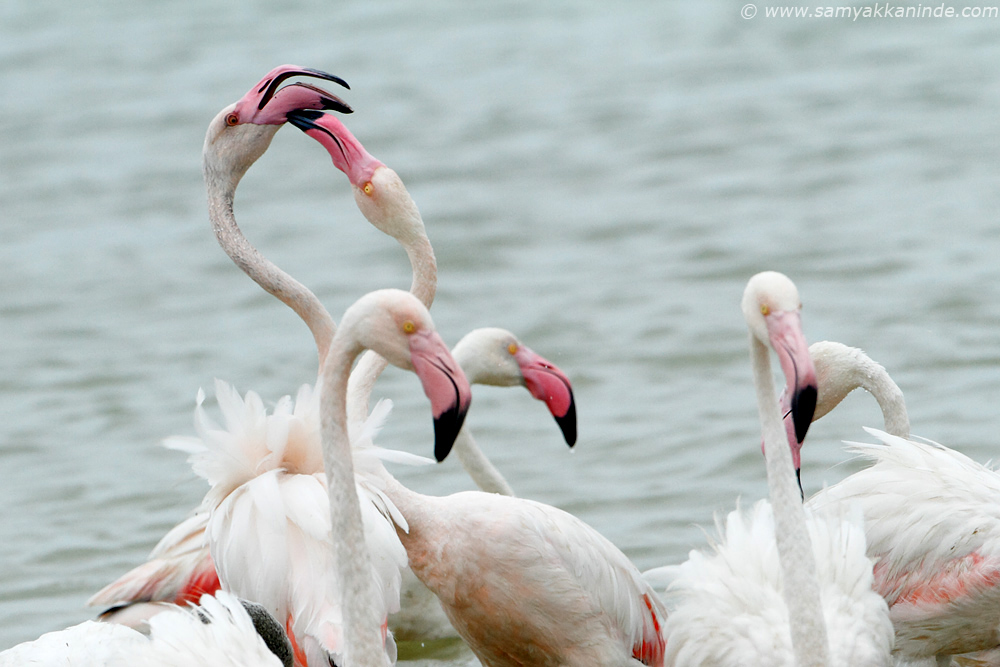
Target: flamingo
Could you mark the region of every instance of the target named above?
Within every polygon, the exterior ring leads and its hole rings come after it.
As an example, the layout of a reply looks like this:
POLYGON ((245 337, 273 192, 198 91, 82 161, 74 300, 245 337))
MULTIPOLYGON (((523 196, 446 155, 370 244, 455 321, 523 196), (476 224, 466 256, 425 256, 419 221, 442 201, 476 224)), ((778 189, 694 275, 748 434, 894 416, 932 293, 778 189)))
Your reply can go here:
MULTIPOLYGON (((387 664, 379 628, 384 626, 384 607, 372 603, 378 596, 375 579, 364 554, 367 530, 362 521, 358 495, 353 491, 354 473, 351 467, 353 443, 347 429, 347 400, 348 380, 354 360, 365 349, 371 349, 397 367, 414 372, 420 379, 431 404, 436 433, 447 447, 453 442, 461 428, 471 400, 469 384, 436 331, 427 309, 411 293, 390 289, 369 293, 344 312, 341 327, 333 339, 320 377, 323 388, 322 430, 323 454, 332 523, 338 580, 343 587, 344 634, 347 640, 346 660, 348 664, 370 667, 387 664)), ((382 467, 383 478, 392 479, 382 467)))
MULTIPOLYGON (((452 354, 471 384, 483 384, 506 387, 525 386, 535 398, 545 402, 561 429, 568 445, 572 446, 576 439, 576 424, 575 405, 570 382, 561 370, 526 346, 513 334, 505 329, 488 327, 474 330, 462 338, 452 349, 452 354)), ((422 640, 458 637, 434 594, 408 569, 403 574, 400 610, 389 617, 389 626, 396 638, 403 640, 422 640)), ((515 491, 478 446, 466 424, 459 433, 453 448, 465 470, 482 491, 513 497, 515 491)))
POLYGON ((169 605, 147 623, 148 635, 123 625, 89 621, 58 631, 47 633, 35 640, 17 645, 0 654, 0 667, 23 667, 27 665, 92 665, 96 667, 125 667, 133 665, 152 667, 189 667, 193 665, 210 665, 218 667, 292 667, 292 650, 284 630, 261 606, 243 601, 224 591, 220 591, 214 596, 204 594, 198 607, 169 605))
POLYGON ((741 305, 748 325, 755 387, 764 440, 770 502, 759 501, 748 514, 738 510, 729 514, 713 554, 692 553, 687 562, 669 569, 673 580, 666 593, 672 610, 665 626, 668 664, 766 666, 889 665, 893 634, 884 600, 872 591, 872 563, 865 555, 864 531, 858 519, 846 513, 828 518, 808 514, 802 507, 792 452, 802 443, 812 417, 816 398, 816 375, 801 329, 801 305, 795 285, 781 273, 764 272, 749 279, 741 305), (789 434, 783 429, 771 375, 768 348, 775 350, 787 382, 793 424, 789 434))
MULTIPOLYGON (((239 100, 221 110, 210 124, 203 148, 203 169, 208 197, 209 216, 218 242, 235 264, 263 288, 294 310, 308 326, 315 340, 321 361, 336 328, 333 320, 316 296, 307 288, 265 258, 243 235, 236 222, 233 209, 236 188, 249 167, 266 151, 275 134, 287 120, 286 114, 297 108, 319 108, 351 113, 351 109, 344 101, 322 89, 300 82, 279 88, 289 77, 306 76, 332 81, 347 87, 343 79, 318 70, 283 64, 271 70, 239 100)), ((208 516, 207 510, 203 509, 170 531, 154 549, 149 561, 96 593, 87 603, 92 606, 118 606, 137 601, 171 601, 179 604, 197 600, 202 594, 215 592, 220 586, 214 563, 203 556, 202 530, 208 516)), ((122 613, 136 615, 137 609, 111 609, 103 616, 107 620, 122 620, 122 613)), ((144 618, 146 614, 139 612, 137 618, 144 618)))
POLYGON ((1000 479, 996 472, 945 446, 909 438, 909 422, 901 391, 883 368, 859 350, 829 342, 815 356, 820 387, 817 416, 827 413, 848 393, 860 385, 872 393, 882 408, 886 432, 866 428, 881 444, 850 443, 850 450, 873 464, 809 498, 808 506, 817 512, 836 511, 847 504, 862 509, 869 555, 874 561, 874 589, 885 598, 895 630, 896 657, 910 665, 950 665, 951 656, 1000 648, 1000 517, 995 509, 1000 507, 1000 479), (831 391, 824 390, 825 381, 831 382, 831 391), (828 369, 820 372, 821 362, 828 369))

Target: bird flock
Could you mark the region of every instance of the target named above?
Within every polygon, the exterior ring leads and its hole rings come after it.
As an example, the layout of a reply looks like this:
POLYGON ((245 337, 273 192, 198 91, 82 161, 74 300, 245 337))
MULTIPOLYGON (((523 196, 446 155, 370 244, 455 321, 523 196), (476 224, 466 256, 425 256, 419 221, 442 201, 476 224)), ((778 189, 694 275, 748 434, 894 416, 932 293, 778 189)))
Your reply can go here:
POLYGON ((217 422, 198 392, 193 435, 168 438, 165 446, 186 453, 193 472, 208 483, 204 500, 157 544, 147 560, 94 594, 88 604, 104 609, 98 618, 0 652, 0 665, 295 665, 299 667, 382 667, 396 663, 396 641, 461 637, 483 665, 780 667, 1000 665, 1000 476, 943 445, 912 437, 903 394, 884 369, 859 349, 832 342, 806 344, 799 294, 791 278, 770 270, 749 277, 740 306, 746 320, 769 497, 717 519, 717 537, 683 561, 640 572, 616 546, 581 520, 555 507, 515 496, 513 488, 482 452, 464 423, 473 384, 524 387, 549 410, 569 447, 577 442, 576 407, 568 375, 503 328, 476 329, 449 351, 429 316, 437 285, 437 263, 419 211, 396 172, 371 155, 336 115, 353 112, 347 102, 304 78, 348 86, 342 79, 318 70, 287 65, 276 68, 210 121, 202 161, 210 219, 218 243, 238 267, 302 318, 317 345, 317 376, 269 407, 258 394, 216 381, 217 422), (405 248, 414 274, 410 291, 384 289, 365 294, 335 320, 312 291, 264 257, 244 236, 235 220, 234 201, 238 183, 286 123, 318 142, 349 183, 363 217, 405 248), (848 444, 870 466, 805 499, 798 471, 809 426, 859 387, 873 395, 884 413, 884 430, 865 429, 875 442, 848 444), (371 390, 389 363, 416 374, 430 403, 434 429, 433 460, 374 444, 392 406, 386 399, 371 406, 371 390), (384 464, 421 466, 444 460, 453 449, 479 490, 431 497, 406 488, 384 464), (780 396, 774 384, 771 357, 776 358, 786 384, 780 396))

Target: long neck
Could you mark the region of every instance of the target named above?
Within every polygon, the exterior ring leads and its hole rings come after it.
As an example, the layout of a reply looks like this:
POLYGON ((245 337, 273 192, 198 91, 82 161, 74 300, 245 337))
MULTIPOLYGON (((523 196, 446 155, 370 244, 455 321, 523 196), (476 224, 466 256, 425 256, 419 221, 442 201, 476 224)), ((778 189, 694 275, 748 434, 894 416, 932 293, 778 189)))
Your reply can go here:
POLYGON ((228 182, 206 171, 209 216, 218 242, 235 264, 265 290, 293 309, 308 326, 315 340, 321 364, 325 356, 335 331, 335 322, 315 295, 307 288, 264 257, 244 236, 238 226, 233 211, 233 203, 237 182, 228 182))
POLYGON ((335 339, 321 371, 321 418, 323 457, 328 486, 331 524, 338 579, 342 587, 345 640, 349 664, 365 667, 381 667, 387 664, 380 630, 383 622, 375 604, 377 596, 370 565, 371 559, 365 540, 359 500, 356 490, 351 445, 346 426, 346 395, 350 366, 360 350, 340 345, 335 339))
POLYGON ((885 431, 893 435, 908 438, 910 434, 910 427, 904 398, 902 392, 883 367, 859 349, 828 341, 822 341, 809 347, 816 366, 819 389, 816 412, 813 420, 818 419, 835 408, 849 393, 858 388, 866 390, 877 400, 883 415, 885 431))
MULTIPOLYGON (((429 309, 436 295, 437 271, 436 259, 428 238, 423 231, 423 223, 419 222, 420 233, 410 235, 400 240, 409 258, 413 275, 410 292, 419 299, 429 309)), ((369 413, 370 399, 375 383, 387 365, 386 359, 370 351, 365 353, 351 375, 348 393, 348 417, 351 423, 362 423, 369 413)))
POLYGON ((775 535, 783 579, 783 594, 789 618, 792 643, 798 667, 824 667, 829 664, 827 637, 816 573, 815 561, 791 457, 776 398, 767 347, 751 334, 751 354, 755 387, 765 446, 766 465, 769 491, 775 522, 775 535))
POLYGON ((504 495, 512 497, 515 495, 512 489, 500 472, 496 469, 479 447, 473 438, 467 426, 463 426, 455 442, 453 449, 459 458, 460 463, 479 488, 482 491, 504 495))

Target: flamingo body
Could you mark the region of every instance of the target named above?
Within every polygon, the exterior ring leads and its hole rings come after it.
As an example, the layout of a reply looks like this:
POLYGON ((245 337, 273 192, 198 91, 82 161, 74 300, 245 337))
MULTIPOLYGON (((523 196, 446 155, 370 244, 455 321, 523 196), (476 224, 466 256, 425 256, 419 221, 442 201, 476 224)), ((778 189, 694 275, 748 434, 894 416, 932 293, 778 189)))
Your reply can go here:
POLYGON ((451 623, 484 665, 663 665, 664 644, 660 629, 666 615, 661 603, 628 559, 597 531, 566 512, 537 502, 482 492, 464 492, 441 498, 419 496, 397 486, 388 491, 408 520, 409 532, 398 531, 415 575, 437 595, 451 623))
POLYGON ((896 633, 897 653, 909 659, 930 658, 996 648, 1000 642, 1000 475, 958 452, 932 442, 907 439, 866 428, 881 444, 851 443, 850 449, 874 464, 811 497, 809 505, 819 510, 848 503, 858 506, 864 513, 869 555, 875 560, 875 589, 886 598, 896 633))
MULTIPOLYGON (((789 630, 791 623, 783 597, 783 582, 777 558, 773 514, 770 503, 760 500, 750 511, 734 510, 726 518, 724 527, 719 527, 721 538, 713 553, 692 552, 687 562, 667 569, 674 582, 666 590, 665 600, 671 611, 666 624, 667 663, 675 666, 726 665, 749 667, 794 667, 796 663, 789 630)), ((888 657, 892 643, 892 629, 884 602, 872 589, 872 563, 865 555, 865 535, 860 514, 849 518, 808 515, 808 530, 816 561, 824 619, 830 637, 830 665, 890 665, 888 657)))

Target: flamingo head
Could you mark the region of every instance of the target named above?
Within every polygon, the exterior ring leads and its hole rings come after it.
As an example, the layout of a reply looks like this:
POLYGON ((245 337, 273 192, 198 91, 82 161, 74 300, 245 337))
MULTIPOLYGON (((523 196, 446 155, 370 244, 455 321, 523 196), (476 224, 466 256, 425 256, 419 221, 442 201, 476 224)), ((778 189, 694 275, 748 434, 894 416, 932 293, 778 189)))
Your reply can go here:
POLYGON ((348 177, 358 207, 371 224, 385 233, 404 243, 425 236, 424 225, 416 205, 397 173, 370 154, 338 118, 310 109, 288 113, 289 121, 326 148, 335 166, 348 177))
POLYGON ((337 77, 320 71, 287 65, 274 69, 238 101, 222 109, 208 126, 203 151, 203 165, 207 176, 213 176, 233 189, 248 169, 267 149, 275 133, 287 120, 287 114, 295 109, 308 108, 336 110, 345 113, 352 113, 351 107, 337 97, 315 86, 298 82, 278 89, 278 85, 291 76, 310 76, 334 81, 346 87, 346 83, 337 77))
POLYGON ((435 457, 442 462, 449 452, 462 426, 471 401, 471 392, 468 381, 460 366, 456 363, 434 326, 426 307, 410 293, 395 289, 386 289, 368 293, 345 312, 335 338, 352 335, 356 344, 380 354, 390 363, 405 370, 412 370, 420 379, 425 393, 431 402, 435 434, 435 457))
POLYGON ((577 432, 575 403, 571 384, 568 378, 559 368, 524 345, 511 332, 498 328, 479 328, 467 334, 453 349, 452 354, 462 367, 471 383, 499 386, 525 386, 536 399, 544 401, 560 428, 568 445, 572 447, 576 443, 577 432))
POLYGON ((743 296, 742 308, 752 336, 762 344, 773 349, 777 356, 786 381, 787 401, 792 423, 787 427, 793 462, 797 475, 800 470, 800 450, 815 411, 818 389, 815 369, 801 325, 801 301, 794 283, 784 275, 776 272, 764 272, 756 275, 749 281, 743 296))

